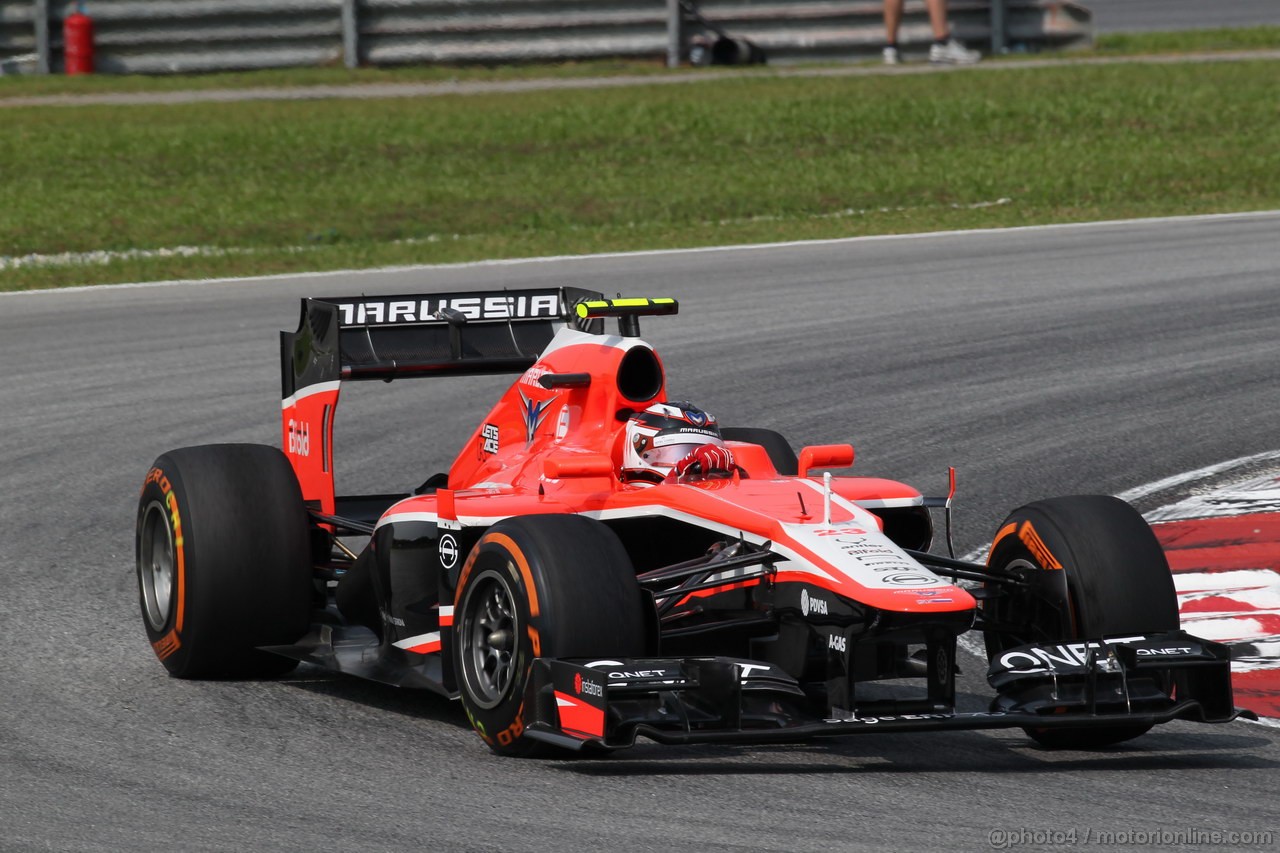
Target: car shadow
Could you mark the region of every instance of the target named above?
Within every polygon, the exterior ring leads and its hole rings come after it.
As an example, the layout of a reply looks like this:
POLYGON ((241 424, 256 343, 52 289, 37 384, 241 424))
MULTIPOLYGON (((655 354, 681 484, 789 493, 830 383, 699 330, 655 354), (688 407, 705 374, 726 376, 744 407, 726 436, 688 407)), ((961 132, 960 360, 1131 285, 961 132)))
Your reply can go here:
MULTIPOLYGON (((1173 722, 1132 741, 1096 751, 1054 750, 1041 747, 1016 729, 850 735, 784 744, 765 744, 668 746, 641 739, 634 747, 605 753, 587 751, 549 756, 542 763, 558 771, 600 777, 636 775, 669 776, 853 773, 882 774, 926 772, 1034 773, 1067 770, 1111 770, 1134 771, 1215 769, 1280 769, 1280 759, 1258 754, 1257 750, 1278 745, 1280 730, 1254 727, 1242 722, 1225 729, 1173 722)), ((354 703, 415 720, 438 722, 459 730, 471 730, 461 704, 431 691, 394 687, 304 664, 278 682, 331 699, 354 703)), ((960 695, 958 705, 977 706, 977 697, 960 695)))
POLYGON ((1222 769, 1252 770, 1280 768, 1280 760, 1257 752, 1277 742, 1265 735, 1182 732, 1165 734, 1156 731, 1132 742, 1094 751, 1052 750, 1041 747, 1020 734, 965 731, 858 736, 785 745, 751 746, 664 746, 647 742, 603 757, 584 755, 555 763, 557 770, 588 776, 625 776, 774 775, 840 773, 889 774, 912 773, 1039 773, 1077 770, 1137 772, 1222 769))
POLYGON ((293 673, 279 679, 280 683, 328 698, 362 705, 413 719, 440 722, 462 729, 471 729, 461 704, 442 695, 428 690, 398 687, 327 670, 304 663, 293 673))

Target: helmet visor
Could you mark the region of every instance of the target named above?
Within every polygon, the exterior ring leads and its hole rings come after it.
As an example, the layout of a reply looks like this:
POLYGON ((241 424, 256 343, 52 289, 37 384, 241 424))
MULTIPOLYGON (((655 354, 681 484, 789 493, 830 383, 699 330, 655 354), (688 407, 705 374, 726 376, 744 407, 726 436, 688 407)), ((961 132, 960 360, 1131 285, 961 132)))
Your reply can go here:
POLYGON ((668 444, 658 447, 652 447, 640 453, 640 458, 648 465, 656 467, 670 468, 683 459, 699 447, 707 443, 707 440, 688 443, 676 443, 668 444))

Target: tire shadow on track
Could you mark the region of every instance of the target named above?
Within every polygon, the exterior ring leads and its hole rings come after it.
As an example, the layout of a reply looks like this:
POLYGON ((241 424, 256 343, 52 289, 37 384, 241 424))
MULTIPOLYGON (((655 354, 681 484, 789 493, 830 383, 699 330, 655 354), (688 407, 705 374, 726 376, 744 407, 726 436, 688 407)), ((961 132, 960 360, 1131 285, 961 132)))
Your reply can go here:
POLYGON ((407 689, 364 680, 305 665, 291 675, 277 679, 277 683, 335 700, 343 701, 417 720, 443 723, 464 730, 471 728, 460 704, 445 697, 425 690, 407 689))

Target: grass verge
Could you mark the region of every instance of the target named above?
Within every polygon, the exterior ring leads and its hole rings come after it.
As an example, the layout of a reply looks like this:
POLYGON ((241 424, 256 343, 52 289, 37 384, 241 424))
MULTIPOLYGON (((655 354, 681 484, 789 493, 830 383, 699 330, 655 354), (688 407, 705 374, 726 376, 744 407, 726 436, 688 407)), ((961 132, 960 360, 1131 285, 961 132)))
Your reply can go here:
POLYGON ((0 135, 0 290, 120 281, 231 275, 966 228, 1280 207, 1280 113, 1274 97, 1277 62, 1242 62, 1205 65, 1075 66, 884 77, 784 79, 766 77, 708 80, 694 85, 403 100, 275 102, 5 110, 6 133, 0 135), (158 249, 177 246, 204 247, 195 257, 124 257, 104 264, 15 262, 26 255, 158 249))
MULTIPOLYGON (((426 65, 352 69, 336 66, 175 75, 44 75, 0 76, 0 99, 52 95, 182 91, 457 81, 495 81, 673 74, 660 60, 614 60, 610 59, 560 63, 533 63, 502 65, 426 65)), ((1069 52, 1065 57, 1114 56, 1269 49, 1280 48, 1280 26, 1251 27, 1169 32, 1104 34, 1097 38, 1094 49, 1069 52)), ((1023 54, 1004 57, 1007 61, 1054 54, 1023 54)), ((767 75, 768 68, 752 69, 767 75)))
POLYGON ((1280 45, 1280 26, 1258 26, 1246 28, 1227 28, 1200 30, 1104 34, 1097 37, 1094 52, 1101 55, 1129 55, 1277 49, 1280 45))

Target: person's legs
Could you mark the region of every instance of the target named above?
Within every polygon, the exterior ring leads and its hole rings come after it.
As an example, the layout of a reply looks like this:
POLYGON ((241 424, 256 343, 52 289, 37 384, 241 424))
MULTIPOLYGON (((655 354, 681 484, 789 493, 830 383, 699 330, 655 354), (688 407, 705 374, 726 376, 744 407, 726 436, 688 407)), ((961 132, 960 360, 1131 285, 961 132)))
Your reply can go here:
MULTIPOLYGON (((904 0, 884 0, 883 11, 887 43, 892 46, 897 44, 898 33, 903 12, 904 0)), ((945 0, 929 0, 930 3, 939 2, 945 2, 945 0)))
POLYGON ((930 49, 929 59, 933 63, 966 65, 976 63, 980 58, 980 52, 966 49, 963 44, 951 37, 947 19, 946 0, 925 0, 935 41, 930 49))
MULTIPOLYGON (((946 0, 926 0, 926 5, 935 41, 941 42, 947 40, 949 36, 949 29, 947 19, 947 13, 946 0)), ((901 3, 899 3, 899 12, 901 12, 901 3)))
POLYGON ((900 60, 897 45, 897 40, 899 28, 903 12, 904 0, 884 0, 883 11, 886 34, 886 45, 883 51, 883 62, 888 65, 898 65, 900 60))

